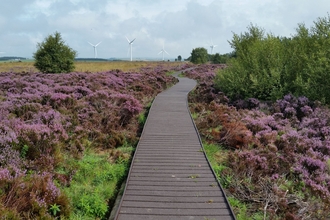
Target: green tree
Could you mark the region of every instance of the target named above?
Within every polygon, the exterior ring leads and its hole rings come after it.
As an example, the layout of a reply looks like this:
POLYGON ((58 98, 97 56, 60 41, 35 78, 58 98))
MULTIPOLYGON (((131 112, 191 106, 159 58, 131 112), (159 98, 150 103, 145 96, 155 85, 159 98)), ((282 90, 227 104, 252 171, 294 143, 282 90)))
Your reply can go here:
POLYGON ((182 58, 180 54, 177 59, 178 61, 182 61, 182 58))
POLYGON ((217 53, 213 56, 212 63, 217 64, 226 64, 228 63, 230 59, 235 58, 235 53, 233 52, 230 53, 222 54, 217 53))
POLYGON ((208 60, 208 54, 206 49, 204 48, 196 48, 192 50, 191 55, 190 61, 195 64, 202 64, 207 62, 208 60))
POLYGON ((212 63, 217 64, 223 63, 222 62, 221 57, 219 53, 216 53, 212 58, 212 63))
POLYGON ((291 93, 297 96, 303 95, 312 100, 317 100, 330 105, 330 40, 330 17, 328 13, 328 17, 321 17, 316 20, 311 28, 307 28, 304 24, 299 24, 295 34, 290 40, 286 40, 285 45, 286 50, 285 57, 285 65, 281 80, 285 93, 291 93))
POLYGON ((236 58, 230 60, 229 65, 230 67, 222 71, 216 77, 216 86, 227 94, 230 98, 246 98, 253 97, 265 100, 273 100, 282 97, 283 93, 280 83, 280 78, 283 66, 283 60, 284 48, 279 38, 271 34, 265 35, 263 29, 256 26, 251 25, 245 33, 240 35, 234 34, 233 40, 230 43, 233 49, 235 50, 236 58))
POLYGON ((33 56, 35 60, 34 66, 40 71, 44 73, 57 73, 70 72, 74 70, 74 59, 78 53, 65 44, 61 37, 61 33, 55 32, 54 35, 50 35, 41 43, 37 43, 37 50, 33 56))

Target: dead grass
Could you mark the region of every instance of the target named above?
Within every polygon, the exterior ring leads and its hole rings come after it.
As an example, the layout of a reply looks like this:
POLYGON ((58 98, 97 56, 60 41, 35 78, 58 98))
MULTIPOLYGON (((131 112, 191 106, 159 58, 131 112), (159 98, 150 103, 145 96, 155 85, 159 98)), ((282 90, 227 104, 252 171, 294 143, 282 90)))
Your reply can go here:
MULTIPOLYGON (((159 65, 165 65, 170 67, 175 66, 182 64, 182 63, 177 62, 143 61, 135 61, 131 62, 127 61, 97 62, 90 62, 77 61, 75 64, 75 72, 102 72, 117 69, 119 69, 125 72, 128 71, 139 71, 143 67, 155 67, 159 65)), ((0 72, 18 72, 16 73, 25 72, 39 72, 34 66, 34 61, 28 62, 0 62, 0 72)))

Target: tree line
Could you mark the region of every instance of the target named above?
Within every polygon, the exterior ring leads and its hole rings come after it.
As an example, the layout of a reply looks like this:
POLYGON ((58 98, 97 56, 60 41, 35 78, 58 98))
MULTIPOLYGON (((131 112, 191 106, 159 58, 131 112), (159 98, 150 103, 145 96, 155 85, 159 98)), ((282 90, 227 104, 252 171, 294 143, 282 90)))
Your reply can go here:
POLYGON ((229 60, 229 59, 234 57, 235 56, 235 52, 223 54, 215 53, 217 54, 208 54, 207 49, 206 49, 202 47, 197 47, 199 48, 194 48, 191 53, 191 55, 187 60, 195 64, 201 64, 209 62, 215 64, 226 64, 229 60))

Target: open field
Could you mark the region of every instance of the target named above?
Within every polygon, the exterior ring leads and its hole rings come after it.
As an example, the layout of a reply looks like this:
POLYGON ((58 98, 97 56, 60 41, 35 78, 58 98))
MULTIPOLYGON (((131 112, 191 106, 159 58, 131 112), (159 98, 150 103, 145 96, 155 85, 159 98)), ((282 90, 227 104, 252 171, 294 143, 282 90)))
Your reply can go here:
MULTIPOLYGON (((107 62, 75 62, 75 72, 100 72, 112 70, 117 69, 124 71, 139 71, 143 67, 154 67, 158 65, 167 66, 169 67, 178 66, 184 63, 182 62, 173 62, 151 61, 135 61, 131 62, 125 61, 111 61, 107 62)), ((39 72, 34 66, 34 61, 28 62, 0 62, 0 72, 39 72)))

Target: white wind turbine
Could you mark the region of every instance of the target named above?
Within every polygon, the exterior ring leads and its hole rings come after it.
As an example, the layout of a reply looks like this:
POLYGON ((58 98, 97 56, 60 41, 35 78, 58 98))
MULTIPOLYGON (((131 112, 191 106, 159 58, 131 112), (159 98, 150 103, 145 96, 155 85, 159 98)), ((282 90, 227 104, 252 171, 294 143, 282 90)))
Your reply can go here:
POLYGON ((132 61, 132 45, 136 38, 135 38, 131 41, 126 37, 127 40, 129 44, 130 50, 130 61, 132 61))
POLYGON ((212 45, 210 46, 211 50, 211 56, 213 53, 213 49, 218 45, 212 45))
POLYGON ((211 46, 210 44, 211 52, 210 54, 212 55, 213 53, 213 49, 218 45, 214 45, 213 42, 213 40, 211 46))
POLYGON ((97 52, 96 47, 102 42, 97 43, 99 44, 94 45, 92 43, 88 42, 92 47, 93 45, 94 50, 94 58, 97 58, 97 52))
POLYGON ((162 53, 163 62, 165 60, 164 57, 164 53, 169 54, 167 55, 171 55, 164 49, 164 45, 163 43, 163 48, 162 49, 158 54, 162 53))

